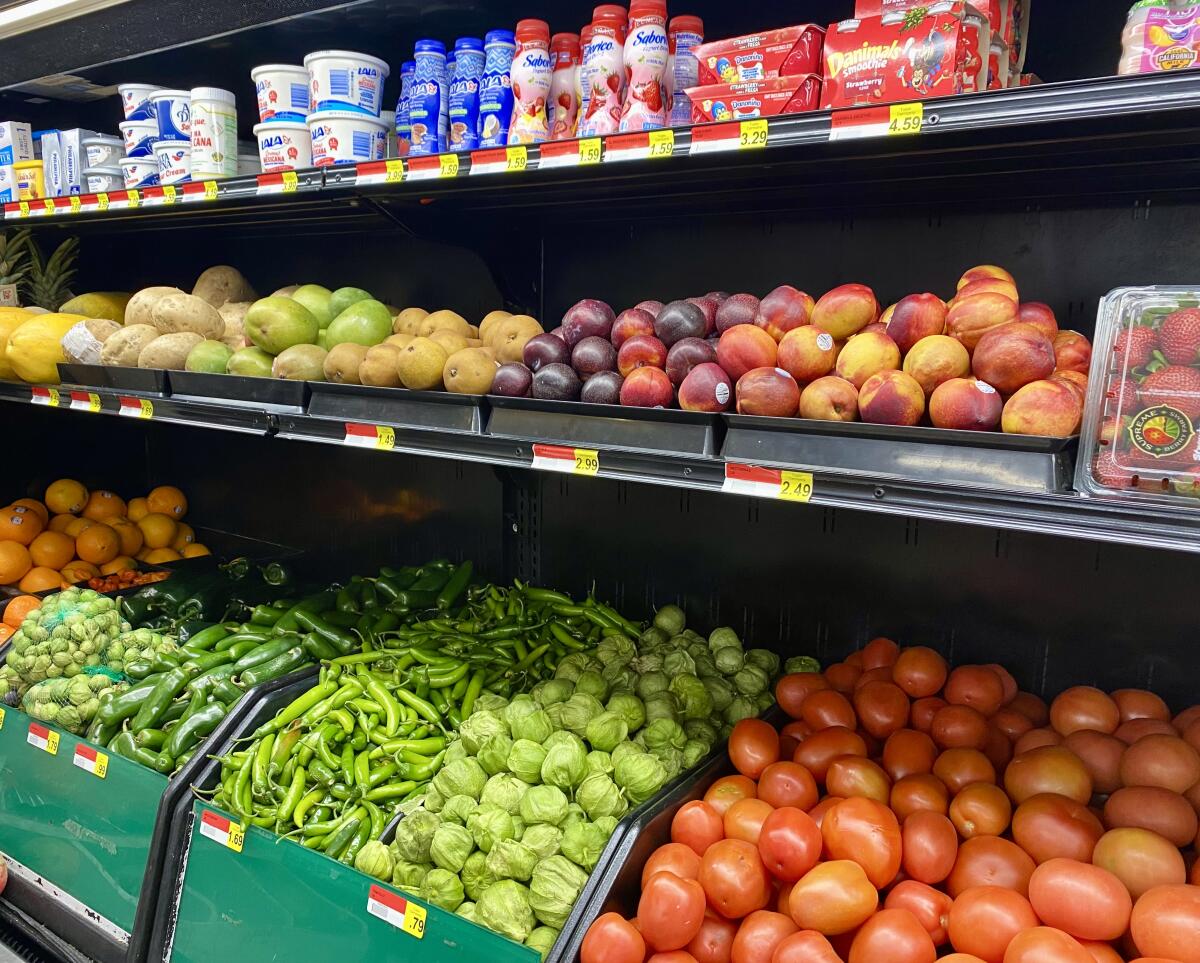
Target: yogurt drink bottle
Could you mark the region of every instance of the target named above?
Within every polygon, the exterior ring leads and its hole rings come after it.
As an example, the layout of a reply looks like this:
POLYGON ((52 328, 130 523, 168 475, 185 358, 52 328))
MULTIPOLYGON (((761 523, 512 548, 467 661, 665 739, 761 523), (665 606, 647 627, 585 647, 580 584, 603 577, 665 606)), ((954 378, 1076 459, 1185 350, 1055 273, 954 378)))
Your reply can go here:
POLYGON ((670 106, 664 86, 669 52, 665 0, 634 0, 630 10, 629 30, 624 49, 624 59, 628 88, 626 92, 619 126, 620 132, 641 131, 659 129, 665 126, 670 106))
POLYGON ((409 115, 411 126, 411 139, 410 154, 415 155, 428 155, 443 152, 446 143, 445 116, 443 112, 443 92, 446 57, 444 44, 436 40, 419 40, 415 47, 415 67, 409 101, 409 115))
POLYGON ((555 35, 551 41, 551 58, 554 63, 550 97, 550 140, 562 140, 574 137, 578 111, 578 76, 580 61, 580 38, 577 34, 563 33, 555 35))
POLYGON ((613 4, 597 6, 594 13, 592 41, 589 46, 586 70, 590 87, 590 94, 586 114, 581 119, 579 126, 579 137, 589 137, 613 133, 619 130, 625 84, 624 50, 627 17, 625 8, 613 4))
POLYGON ((589 48, 592 41, 594 29, 590 23, 582 28, 580 39, 580 63, 576 75, 576 97, 578 108, 575 129, 572 136, 577 135, 579 128, 587 114, 591 95, 590 76, 588 69, 588 62, 589 48))
POLYGON ((520 21, 515 32, 517 47, 511 73, 513 100, 513 111, 508 140, 508 144, 534 144, 546 141, 549 137, 549 122, 547 109, 552 79, 552 64, 549 51, 550 32, 548 24, 544 21, 530 19, 520 21))
POLYGON ((480 90, 485 63, 485 55, 483 41, 477 38, 466 37, 457 39, 455 47, 455 67, 450 83, 448 122, 449 150, 454 151, 468 151, 479 147, 478 129, 480 90))
POLYGON ((668 66, 667 83, 671 93, 670 99, 669 122, 672 127, 689 126, 692 122, 692 107, 685 90, 699 85, 699 65, 694 54, 695 48, 703 43, 703 22, 699 17, 684 15, 671 18, 668 34, 671 53, 668 66))
POLYGON ((510 73, 516 49, 513 30, 493 30, 485 36, 485 64, 480 95, 478 133, 480 147, 491 147, 504 146, 507 142, 513 107, 510 73))
POLYGON ((398 156, 403 157, 408 155, 411 145, 410 97, 415 71, 415 62, 409 61, 402 64, 400 75, 401 81, 401 92, 396 109, 396 128, 398 151, 398 156))

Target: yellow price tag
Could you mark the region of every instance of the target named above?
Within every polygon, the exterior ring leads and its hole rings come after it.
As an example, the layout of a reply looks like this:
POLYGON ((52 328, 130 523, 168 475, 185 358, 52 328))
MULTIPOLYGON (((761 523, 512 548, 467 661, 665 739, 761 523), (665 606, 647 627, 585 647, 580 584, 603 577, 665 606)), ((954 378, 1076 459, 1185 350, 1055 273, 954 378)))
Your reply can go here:
POLYGON ((444 153, 439 155, 439 177, 456 177, 459 172, 459 156, 455 153, 444 153))
POLYGON ((51 730, 46 737, 46 746, 45 751, 52 755, 56 755, 60 740, 59 734, 55 731, 51 730))
POLYGON ((216 181, 210 181, 212 180, 204 182, 204 200, 216 200, 218 196, 218 185, 216 181))
POLYGON ((75 214, 79 213, 81 209, 81 201, 79 195, 71 195, 69 199, 70 213, 75 214))
POLYGON ((574 473, 591 476, 597 475, 599 470, 599 461, 598 452, 594 450, 574 449, 574 473))
POLYGON ((600 138, 590 138, 578 141, 579 161, 580 165, 589 164, 597 164, 601 162, 602 142, 600 138))
POLYGON ((97 201, 97 206, 99 211, 108 211, 110 204, 110 200, 108 194, 105 192, 101 192, 96 195, 97 201))
POLYGON ((145 419, 149 419, 153 417, 154 411, 153 405, 151 401, 147 399, 140 399, 140 410, 139 417, 145 419))
POLYGON ((51 198, 43 199, 43 205, 47 215, 54 215, 56 212, 56 207, 54 202, 51 198))
POLYGON ((658 158, 671 156, 674 150, 674 131, 669 129, 649 131, 649 158, 658 158))
POLYGON ((768 122, 764 117, 740 122, 739 149, 755 149, 764 148, 768 141, 768 122))
POLYGON ((423 939, 426 926, 427 913, 425 909, 410 900, 407 904, 402 927, 402 931, 418 939, 423 939))
POLYGON ((404 164, 402 159, 393 159, 385 161, 385 167, 386 171, 384 181, 386 183, 398 183, 403 181, 404 177, 404 164))
POLYGON ((376 448, 382 450, 393 450, 395 447, 395 432, 394 428, 386 426, 376 426, 377 437, 376 448))
POLYGON ((527 148, 523 145, 506 148, 506 171, 513 172, 526 170, 528 163, 528 153, 527 148))
POLYGON ((5 718, 5 713, 4 709, 0 708, 0 728, 2 730, 5 718))
POLYGON ((282 193, 292 193, 297 191, 298 187, 298 178, 295 171, 285 171, 282 175, 282 193))
POLYGON ((923 126, 923 102, 910 102, 890 105, 890 118, 888 126, 888 135, 900 135, 919 134, 923 126))
POLYGON ((244 843, 245 831, 243 827, 237 824, 230 823, 228 837, 227 847, 238 853, 242 852, 244 843))
POLYGON ((806 503, 810 501, 813 491, 813 477, 811 473, 784 470, 780 472, 781 477, 779 499, 806 503))
POLYGON ((132 189, 127 191, 128 205, 130 209, 139 208, 141 201, 141 197, 139 191, 132 189))
POLYGON ((20 201, 19 204, 20 218, 26 218, 30 216, 30 204, 26 201, 20 201))
POLYGON ((176 187, 173 185, 165 185, 163 188, 163 201, 164 205, 173 205, 176 201, 177 196, 176 191, 176 187))
POLYGON ((109 758, 106 754, 97 752, 96 756, 95 765, 95 775, 99 778, 104 779, 107 773, 108 759, 109 758))

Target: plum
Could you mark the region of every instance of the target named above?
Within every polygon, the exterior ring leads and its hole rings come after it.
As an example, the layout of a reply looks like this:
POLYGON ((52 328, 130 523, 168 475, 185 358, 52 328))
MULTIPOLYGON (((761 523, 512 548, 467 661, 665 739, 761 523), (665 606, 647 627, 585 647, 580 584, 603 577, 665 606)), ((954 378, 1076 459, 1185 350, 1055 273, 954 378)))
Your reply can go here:
POLYGON ((666 361, 666 371, 672 384, 678 388, 693 368, 700 364, 717 362, 716 348, 704 339, 689 337, 679 341, 670 348, 666 361))
POLYGON ((543 367, 533 375, 532 386, 532 398, 544 400, 570 401, 579 399, 581 388, 581 381, 573 369, 566 364, 553 363, 543 367))
POLYGON ((709 296, 705 296, 700 298, 687 298, 688 302, 694 304, 704 312, 706 324, 705 334, 700 337, 714 333, 716 328, 716 314, 721 302, 709 296))
POLYGON ((742 324, 754 324, 759 310, 760 302, 756 296, 744 293, 732 295, 722 302, 718 309, 716 317, 716 328, 718 332, 723 333, 730 328, 742 324))
POLYGON ((687 301, 674 301, 664 306, 655 319, 655 335, 669 348, 679 341, 689 337, 702 338, 707 334, 707 323, 705 313, 700 307, 687 301))
POLYGON ((585 402, 597 404, 619 404, 621 387, 624 380, 620 374, 614 371, 602 371, 589 378, 583 386, 581 393, 580 400, 585 402))
POLYGON ((594 299, 585 299, 580 301, 567 311, 562 320, 563 335, 568 346, 573 347, 580 341, 587 337, 594 336, 608 338, 615 320, 613 309, 607 303, 594 299))
POLYGON ((617 350, 606 338, 591 336, 577 342, 571 353, 571 364, 582 380, 586 382, 592 376, 605 371, 615 371, 617 364, 617 350))
POLYGON ((571 356, 571 350, 563 340, 551 333, 547 333, 534 336, 527 341, 523 350, 523 362, 532 372, 536 372, 546 365, 557 363, 564 364, 569 363, 571 356))
POLYGON ((519 363, 508 363, 499 367, 496 371, 490 393, 496 395, 511 397, 529 397, 532 381, 532 373, 526 365, 519 363))

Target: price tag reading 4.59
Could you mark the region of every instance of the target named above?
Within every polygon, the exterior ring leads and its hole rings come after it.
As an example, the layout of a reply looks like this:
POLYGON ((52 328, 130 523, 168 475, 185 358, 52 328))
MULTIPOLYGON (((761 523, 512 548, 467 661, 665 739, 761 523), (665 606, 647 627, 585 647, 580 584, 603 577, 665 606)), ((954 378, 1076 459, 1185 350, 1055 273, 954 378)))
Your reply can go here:
POLYGON ((907 102, 876 107, 856 108, 834 111, 831 121, 830 141, 920 134, 925 124, 923 102, 907 102))
POLYGON ((207 809, 202 811, 201 816, 200 834, 238 853, 242 852, 244 841, 244 828, 240 825, 217 813, 207 809))
POLYGON ((593 476, 598 474, 600 466, 599 452, 592 450, 541 444, 533 444, 532 469, 580 475, 593 476))
POLYGON ((369 914, 385 921, 417 939, 423 939, 428 914, 424 908, 378 885, 372 885, 369 890, 367 908, 369 914))

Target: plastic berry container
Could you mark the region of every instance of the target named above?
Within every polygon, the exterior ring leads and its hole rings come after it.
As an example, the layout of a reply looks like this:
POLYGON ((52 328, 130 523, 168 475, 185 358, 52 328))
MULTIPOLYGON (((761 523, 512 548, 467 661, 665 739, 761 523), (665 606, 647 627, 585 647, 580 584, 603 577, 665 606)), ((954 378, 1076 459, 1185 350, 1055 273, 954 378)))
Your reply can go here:
POLYGON ((1100 304, 1076 474, 1076 489, 1083 496, 1150 501, 1179 508, 1200 508, 1200 285, 1115 288, 1100 304))

